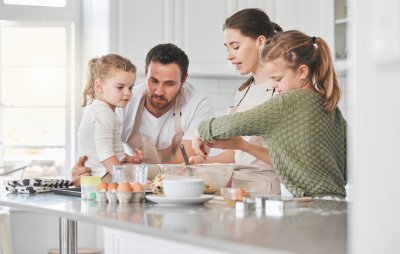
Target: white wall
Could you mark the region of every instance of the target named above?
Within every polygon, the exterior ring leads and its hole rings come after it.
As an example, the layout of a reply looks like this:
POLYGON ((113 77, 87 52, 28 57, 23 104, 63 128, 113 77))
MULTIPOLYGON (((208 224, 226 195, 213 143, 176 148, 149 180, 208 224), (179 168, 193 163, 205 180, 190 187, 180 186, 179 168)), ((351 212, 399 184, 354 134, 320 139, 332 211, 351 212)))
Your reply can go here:
POLYGON ((399 253, 400 219, 400 205, 399 201, 400 193, 399 183, 400 175, 400 85, 400 2, 396 0, 381 1, 375 0, 349 0, 350 31, 348 31, 350 64, 351 68, 349 75, 350 102, 349 109, 349 143, 350 147, 349 158, 349 168, 354 184, 354 203, 350 206, 349 225, 349 252, 358 254, 375 253, 399 253))

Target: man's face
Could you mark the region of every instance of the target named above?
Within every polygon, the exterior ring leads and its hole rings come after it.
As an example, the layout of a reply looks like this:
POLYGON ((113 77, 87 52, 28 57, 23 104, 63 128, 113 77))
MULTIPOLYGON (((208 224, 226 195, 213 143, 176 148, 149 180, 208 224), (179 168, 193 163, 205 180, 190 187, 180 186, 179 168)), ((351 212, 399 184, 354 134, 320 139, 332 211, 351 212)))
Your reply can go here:
POLYGON ((175 63, 165 64, 154 62, 150 62, 146 76, 147 92, 146 97, 148 104, 146 102, 146 107, 153 115, 157 116, 161 116, 174 106, 175 100, 185 80, 181 80, 181 71, 179 66, 175 63))

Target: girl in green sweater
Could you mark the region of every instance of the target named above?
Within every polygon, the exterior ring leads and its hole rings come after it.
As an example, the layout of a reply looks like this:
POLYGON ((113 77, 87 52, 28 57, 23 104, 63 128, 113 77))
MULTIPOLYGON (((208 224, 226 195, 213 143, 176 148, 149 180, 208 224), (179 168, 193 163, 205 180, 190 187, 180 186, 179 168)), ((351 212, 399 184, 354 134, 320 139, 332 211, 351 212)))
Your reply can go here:
POLYGON ((337 105, 341 96, 340 89, 327 44, 322 38, 310 37, 299 31, 292 30, 280 33, 269 40, 264 47, 261 54, 263 69, 271 80, 274 88, 279 95, 263 104, 250 110, 205 121, 199 125, 198 132, 194 134, 192 144, 194 151, 205 159, 205 142, 211 142, 218 139, 226 139, 236 136, 243 136, 258 135, 264 138, 269 148, 269 154, 276 172, 282 182, 284 191, 296 197, 309 196, 335 196, 344 198, 346 194, 345 188, 346 180, 346 123, 337 105))

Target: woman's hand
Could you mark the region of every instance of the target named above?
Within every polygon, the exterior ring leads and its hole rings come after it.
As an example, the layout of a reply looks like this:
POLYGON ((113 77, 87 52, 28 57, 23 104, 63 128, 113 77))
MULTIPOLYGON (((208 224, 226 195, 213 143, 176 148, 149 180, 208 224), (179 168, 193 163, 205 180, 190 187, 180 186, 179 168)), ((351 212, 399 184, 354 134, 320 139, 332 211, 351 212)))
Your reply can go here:
POLYGON ((213 148, 223 149, 225 150, 229 149, 232 150, 242 150, 242 147, 245 141, 241 136, 237 136, 230 139, 218 140, 216 140, 212 142, 207 142, 207 146, 213 148))
POLYGON ((192 164, 199 164, 207 162, 203 160, 201 156, 196 156, 198 155, 189 157, 189 163, 192 164))
POLYGON ((200 156, 203 161, 207 160, 206 159, 207 154, 205 144, 202 140, 201 142, 200 136, 198 130, 196 130, 192 138, 192 148, 195 153, 199 156, 200 156))
POLYGON ((91 172, 90 168, 85 167, 84 165, 88 158, 87 156, 83 156, 79 158, 78 162, 77 162, 72 170, 72 174, 71 172, 72 177, 71 181, 75 186, 80 187, 80 182, 81 176, 86 176, 90 175, 91 172))

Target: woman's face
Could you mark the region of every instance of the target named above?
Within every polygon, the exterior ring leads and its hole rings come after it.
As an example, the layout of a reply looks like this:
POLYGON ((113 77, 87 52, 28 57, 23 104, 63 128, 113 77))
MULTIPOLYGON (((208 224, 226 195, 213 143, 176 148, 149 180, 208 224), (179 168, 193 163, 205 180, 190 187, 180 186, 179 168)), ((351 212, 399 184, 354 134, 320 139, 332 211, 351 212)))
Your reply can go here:
POLYGON ((302 88, 306 88, 305 79, 306 75, 307 77, 308 69, 302 64, 298 69, 294 70, 288 66, 287 62, 281 58, 268 62, 262 62, 263 71, 267 74, 270 79, 273 86, 276 90, 279 93, 294 89, 302 88))
POLYGON ((261 42, 252 38, 244 36, 238 29, 228 29, 230 28, 224 30, 224 44, 227 50, 227 58, 235 67, 238 72, 242 75, 251 73, 255 73, 259 67, 260 61, 260 49, 263 45, 260 46, 261 42))

